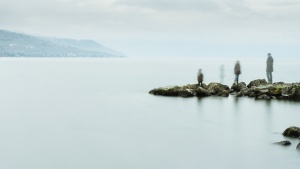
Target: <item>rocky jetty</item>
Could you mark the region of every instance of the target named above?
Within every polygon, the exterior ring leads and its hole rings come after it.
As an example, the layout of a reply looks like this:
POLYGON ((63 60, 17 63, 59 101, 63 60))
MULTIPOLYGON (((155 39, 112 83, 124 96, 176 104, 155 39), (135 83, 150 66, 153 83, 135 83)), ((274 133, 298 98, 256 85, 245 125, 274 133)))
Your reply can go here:
POLYGON ((208 85, 204 84, 200 87, 196 84, 190 84, 182 86, 173 86, 156 88, 150 91, 150 94, 166 96, 173 96, 190 97, 195 96, 199 97, 210 96, 219 96, 226 97, 230 94, 234 95, 238 97, 251 97, 257 99, 269 100, 270 99, 300 99, 300 83, 285 83, 281 82, 273 83, 269 83, 264 79, 259 79, 251 81, 247 86, 245 82, 241 82, 237 84, 234 83, 230 89, 228 86, 218 83, 209 83, 208 85))

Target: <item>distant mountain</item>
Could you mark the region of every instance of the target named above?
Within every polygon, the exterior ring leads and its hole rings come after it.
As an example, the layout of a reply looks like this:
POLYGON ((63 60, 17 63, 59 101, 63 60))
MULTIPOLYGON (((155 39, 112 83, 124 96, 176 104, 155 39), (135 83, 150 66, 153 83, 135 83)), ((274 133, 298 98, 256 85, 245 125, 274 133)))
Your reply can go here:
POLYGON ((96 42, 92 40, 80 40, 68 39, 48 38, 40 37, 18 33, 2 30, 0 30, 0 56, 19 57, 80 57, 123 57, 124 54, 105 47, 96 42))

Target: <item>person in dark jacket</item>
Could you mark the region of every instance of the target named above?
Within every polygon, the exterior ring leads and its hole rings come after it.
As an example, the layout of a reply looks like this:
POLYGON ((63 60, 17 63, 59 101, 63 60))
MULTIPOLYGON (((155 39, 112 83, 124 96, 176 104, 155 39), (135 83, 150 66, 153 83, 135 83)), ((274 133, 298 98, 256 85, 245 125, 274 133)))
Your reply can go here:
POLYGON ((241 75, 241 69, 239 60, 238 62, 237 60, 234 68, 234 72, 236 76, 235 81, 236 84, 238 84, 238 80, 240 73, 241 75))
POLYGON ((267 78, 269 83, 272 83, 272 79, 273 65, 273 59, 270 53, 268 53, 268 57, 266 62, 267 66, 266 70, 267 74, 267 78))
POLYGON ((197 78, 198 82, 198 86, 201 87, 202 86, 203 78, 204 77, 201 69, 198 70, 197 78))

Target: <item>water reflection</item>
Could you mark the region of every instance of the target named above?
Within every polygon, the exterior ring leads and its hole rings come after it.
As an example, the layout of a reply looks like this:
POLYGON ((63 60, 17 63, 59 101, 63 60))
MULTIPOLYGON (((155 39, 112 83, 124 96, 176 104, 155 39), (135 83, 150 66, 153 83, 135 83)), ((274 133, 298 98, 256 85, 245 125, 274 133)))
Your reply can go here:
POLYGON ((272 119, 273 115, 272 117, 272 101, 274 100, 266 100, 264 101, 266 106, 265 107, 265 111, 264 115, 265 113, 266 128, 267 132, 273 132, 272 129, 273 131, 272 122, 273 120, 272 119))
POLYGON ((236 113, 238 113, 240 109, 239 108, 239 100, 240 98, 236 96, 232 96, 233 98, 234 104, 233 108, 234 107, 236 113))

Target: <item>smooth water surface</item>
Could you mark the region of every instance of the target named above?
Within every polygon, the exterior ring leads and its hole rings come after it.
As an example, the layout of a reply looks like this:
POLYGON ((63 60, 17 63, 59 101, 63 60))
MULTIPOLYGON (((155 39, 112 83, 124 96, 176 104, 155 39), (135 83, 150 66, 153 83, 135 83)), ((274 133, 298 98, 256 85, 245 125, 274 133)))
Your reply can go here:
MULTIPOLYGON (((219 81, 219 64, 225 64, 225 84, 231 86, 234 78, 233 71, 235 60, 227 59, 143 59, 133 58, 111 59, 75 58, 0 58, 0 168, 7 169, 138 169, 189 169, 210 168, 215 169, 224 168, 237 169, 270 168, 274 169, 295 168, 300 164, 300 152, 295 149, 300 139, 291 139, 283 137, 281 133, 289 126, 300 126, 300 102, 270 100, 272 101, 258 101, 251 98, 221 97, 191 98, 169 97, 156 96, 148 94, 149 90, 158 87, 172 85, 182 85, 196 82, 197 69, 202 68, 204 73, 205 83, 219 81), (289 139, 293 144, 287 147, 279 146, 272 143, 289 139)), ((274 81, 299 82, 300 78, 299 61, 277 61, 275 57, 274 74, 274 81)), ((258 60, 241 60, 242 71, 241 80, 248 84, 252 79, 265 78, 265 58, 258 60)))

